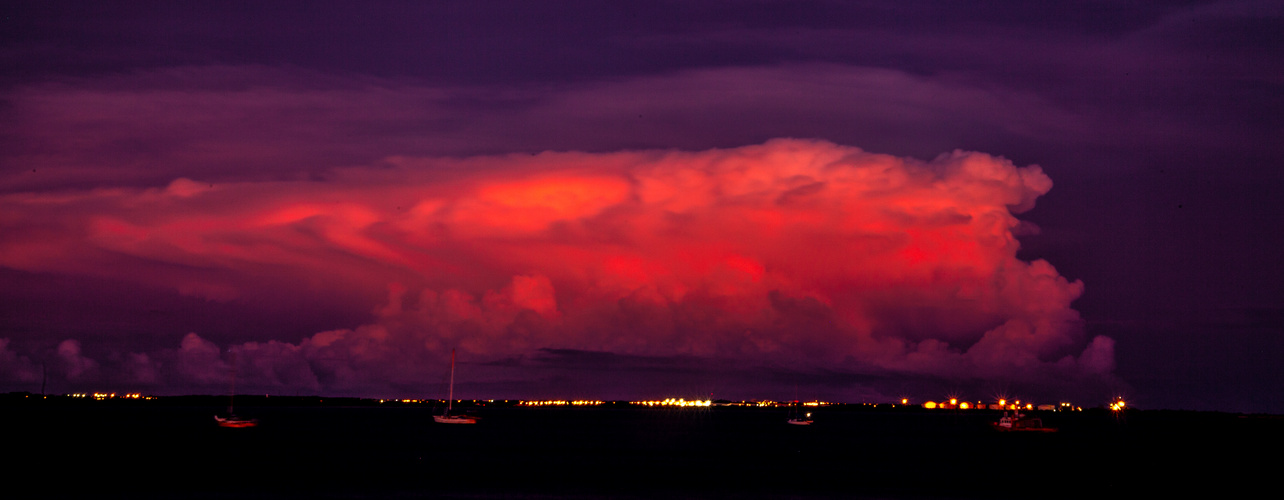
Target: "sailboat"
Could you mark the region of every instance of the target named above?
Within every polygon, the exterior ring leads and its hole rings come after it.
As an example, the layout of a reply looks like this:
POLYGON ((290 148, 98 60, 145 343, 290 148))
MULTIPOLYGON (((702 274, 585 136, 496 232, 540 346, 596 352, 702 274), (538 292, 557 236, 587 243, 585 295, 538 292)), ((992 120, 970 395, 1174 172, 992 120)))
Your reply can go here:
POLYGON ((455 350, 452 348, 451 363, 451 367, 447 405, 446 411, 441 415, 433 415, 434 422, 448 424, 474 424, 478 421, 476 417, 467 415, 451 415, 453 400, 453 384, 455 365, 455 350))
POLYGON ((258 419, 239 417, 229 412, 229 416, 225 416, 215 415, 215 419, 218 425, 222 427, 233 428, 237 428, 254 427, 258 425, 258 419))
POLYGON ((258 425, 258 419, 239 417, 234 414, 235 373, 235 360, 233 356, 232 365, 229 370, 230 383, 229 404, 226 416, 220 415, 214 415, 215 422, 221 427, 234 428, 239 428, 254 427, 258 425))
POLYGON ((794 401, 795 405, 791 411, 791 415, 788 421, 788 424, 795 425, 811 425, 813 422, 810 412, 803 413, 798 409, 801 404, 799 401, 794 401))
POLYGON ((791 408, 788 424, 793 425, 810 425, 813 423, 810 412, 803 413, 801 410, 803 405, 798 397, 798 388, 796 384, 795 389, 795 399, 791 408))

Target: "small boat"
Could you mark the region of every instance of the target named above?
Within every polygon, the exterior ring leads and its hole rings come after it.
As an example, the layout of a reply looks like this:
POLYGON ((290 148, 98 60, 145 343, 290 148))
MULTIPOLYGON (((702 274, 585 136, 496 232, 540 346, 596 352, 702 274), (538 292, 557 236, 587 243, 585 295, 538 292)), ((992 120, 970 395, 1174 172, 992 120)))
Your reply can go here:
POLYGON ((1057 432, 1057 428, 1047 427, 1043 427, 1041 419, 1037 418, 1030 418, 1019 412, 1015 411, 1009 414, 1006 410, 999 421, 991 424, 996 430, 1006 432, 1057 432))
POLYGON ((220 427, 237 428, 254 427, 258 425, 258 419, 240 417, 233 415, 229 412, 229 416, 221 416, 217 415, 214 417, 217 423, 220 427))
POLYGON ((436 423, 451 424, 477 424, 477 417, 465 415, 452 415, 446 414, 444 415, 435 415, 433 418, 436 423))
POLYGON ((452 349, 450 378, 447 405, 446 411, 441 415, 434 415, 433 418, 436 423, 451 424, 477 424, 477 417, 468 415, 451 415, 453 400, 453 383, 455 363, 455 350, 452 349))
POLYGON ((254 427, 258 425, 258 419, 240 417, 236 416, 234 412, 235 376, 235 362, 233 357, 232 365, 229 370, 230 385, 228 410, 226 415, 215 415, 214 418, 218 426, 229 428, 239 428, 254 427))
POLYGON ((813 422, 810 412, 801 412, 800 409, 801 404, 799 401, 795 400, 793 409, 791 409, 790 416, 787 423, 791 425, 811 425, 813 422))

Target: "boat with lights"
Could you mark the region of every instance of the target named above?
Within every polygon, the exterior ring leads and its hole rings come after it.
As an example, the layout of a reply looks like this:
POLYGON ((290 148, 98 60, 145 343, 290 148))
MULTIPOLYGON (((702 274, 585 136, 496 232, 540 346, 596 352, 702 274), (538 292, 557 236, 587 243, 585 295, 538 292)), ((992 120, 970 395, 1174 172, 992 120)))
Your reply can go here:
POLYGON ((218 426, 229 428, 241 428, 254 427, 258 425, 258 420, 252 418, 238 417, 234 412, 235 376, 235 359, 233 356, 229 371, 230 386, 229 395, 229 404, 226 415, 215 415, 214 418, 218 426))
POLYGON ((789 425, 811 425, 813 422, 810 412, 801 412, 801 403, 796 400, 791 410, 790 417, 787 422, 789 425))
POLYGON ((441 415, 434 415, 433 418, 435 423, 452 424, 477 424, 477 417, 469 415, 452 415, 451 412, 453 408, 453 382, 455 366, 455 350, 452 348, 449 388, 446 411, 441 415))
POLYGON ((214 417, 216 422, 220 427, 235 428, 239 428, 254 427, 258 425, 258 419, 239 417, 230 413, 226 416, 217 415, 214 417))
POLYGON ((996 430, 1004 432, 1057 432, 1057 428, 1049 427, 1044 427, 1040 418, 1036 418, 1028 417, 1018 411, 1009 412, 1005 411, 1003 415, 998 422, 993 422, 992 425, 996 430))

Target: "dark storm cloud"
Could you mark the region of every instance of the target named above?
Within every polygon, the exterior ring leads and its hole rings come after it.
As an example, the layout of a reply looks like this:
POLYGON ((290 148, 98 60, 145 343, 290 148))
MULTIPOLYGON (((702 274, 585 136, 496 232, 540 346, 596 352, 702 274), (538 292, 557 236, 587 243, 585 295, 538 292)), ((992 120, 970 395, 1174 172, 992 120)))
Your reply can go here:
MULTIPOLYGON (((935 8, 824 4, 805 10, 768 2, 726 10, 717 4, 627 7, 571 4, 546 9, 511 5, 490 10, 439 4, 408 12, 398 7, 338 8, 303 15, 289 8, 174 6, 65 9, 18 11, 10 22, 17 27, 5 47, 14 72, 8 124, 59 113, 37 105, 52 92, 87 92, 80 99, 108 99, 110 103, 66 99, 63 105, 113 105, 117 119, 98 122, 99 128, 134 122, 108 143, 76 148, 80 154, 120 155, 134 166, 166 162, 174 150, 232 150, 189 169, 232 163, 251 171, 309 171, 371 159, 350 144, 359 141, 387 154, 465 154, 531 150, 735 146, 782 136, 819 137, 887 152, 928 157, 955 147, 999 151, 1019 158, 1052 148, 1095 147, 1126 156, 1145 150, 1197 147, 1245 155, 1244 145, 1264 146, 1280 115, 1262 112, 1263 103, 1279 109, 1278 86, 1278 6, 1268 3, 1117 7, 1111 4, 1077 4, 1050 11, 1021 4, 935 8), (548 110, 585 91, 613 99, 594 116, 567 116, 548 110), (147 125, 150 108, 177 106, 189 120, 147 125), (230 142, 220 120, 242 124, 248 144, 230 142), (234 92, 244 99, 220 114, 211 112, 234 92), (972 116, 977 110, 990 110, 999 121, 972 116), (755 82, 776 67, 783 75, 755 82), (714 96, 713 108, 691 107, 714 96)), ((4 134, 16 155, 56 155, 63 144, 18 130, 4 134)), ((56 133, 93 132, 93 123, 65 123, 56 133)))
POLYGON ((1029 94, 1004 94, 959 83, 927 80, 896 71, 857 67, 809 65, 705 70, 533 90, 423 87, 381 80, 321 78, 314 74, 253 67, 186 68, 12 89, 5 134, 17 143, 0 166, 11 173, 3 187, 9 190, 112 183, 166 184, 175 177, 190 176, 214 182, 242 179, 276 180, 322 175, 338 167, 375 162, 397 155, 452 155, 553 149, 598 151, 632 148, 736 146, 780 136, 821 137, 836 131, 933 156, 948 147, 949 138, 974 135, 978 129, 1016 136, 1080 137, 1088 134, 1086 121, 1029 94))

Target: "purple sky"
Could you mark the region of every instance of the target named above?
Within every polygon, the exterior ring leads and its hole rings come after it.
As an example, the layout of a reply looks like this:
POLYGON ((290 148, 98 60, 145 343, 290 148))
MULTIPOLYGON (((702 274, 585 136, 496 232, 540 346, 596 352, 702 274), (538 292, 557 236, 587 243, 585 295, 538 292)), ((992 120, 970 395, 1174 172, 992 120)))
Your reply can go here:
POLYGON ((450 348, 460 349, 459 395, 482 398, 800 397, 847 401, 1019 398, 1093 406, 1119 394, 1147 408, 1284 412, 1284 268, 1278 259, 1284 215, 1273 198, 1284 186, 1284 8, 1274 2, 1059 3, 791 2, 391 3, 33 2, 9 7, 0 20, 0 365, 0 390, 38 390, 45 372, 50 393, 103 390, 165 394, 221 393, 234 365, 239 388, 258 393, 441 398, 450 348))

